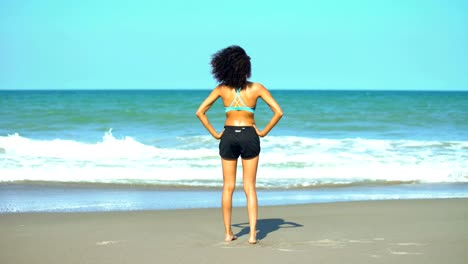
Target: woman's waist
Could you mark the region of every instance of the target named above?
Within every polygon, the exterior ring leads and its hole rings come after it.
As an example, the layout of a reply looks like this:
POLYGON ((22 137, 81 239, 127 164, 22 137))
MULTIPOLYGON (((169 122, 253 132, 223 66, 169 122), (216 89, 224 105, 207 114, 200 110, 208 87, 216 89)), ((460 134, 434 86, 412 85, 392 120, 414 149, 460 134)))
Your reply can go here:
POLYGON ((255 120, 253 118, 247 117, 249 118, 227 118, 225 121, 224 126, 241 127, 250 127, 254 125, 255 124, 255 120))
POLYGON ((238 133, 243 131, 247 132, 256 133, 255 130, 256 129, 252 126, 224 126, 224 132, 227 133, 234 132, 238 133))
POLYGON ((239 129, 250 128, 254 128, 254 126, 250 125, 252 126, 233 126, 225 125, 224 128, 227 129, 239 129))
POLYGON ((242 127, 253 127, 255 123, 254 122, 246 123, 230 123, 226 122, 224 125, 225 129, 227 127, 233 127, 237 128, 242 127))

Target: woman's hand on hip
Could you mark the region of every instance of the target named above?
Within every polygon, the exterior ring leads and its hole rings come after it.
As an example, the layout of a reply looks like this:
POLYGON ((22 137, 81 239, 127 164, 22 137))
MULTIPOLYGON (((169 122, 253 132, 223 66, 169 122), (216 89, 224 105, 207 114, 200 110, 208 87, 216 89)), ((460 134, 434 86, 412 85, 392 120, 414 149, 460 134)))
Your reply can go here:
POLYGON ((216 135, 213 135, 215 139, 220 140, 224 132, 224 128, 221 132, 216 135))
POLYGON ((255 128, 256 134, 260 137, 264 137, 265 136, 262 131, 261 131, 257 128, 256 124, 253 124, 254 130, 255 128))

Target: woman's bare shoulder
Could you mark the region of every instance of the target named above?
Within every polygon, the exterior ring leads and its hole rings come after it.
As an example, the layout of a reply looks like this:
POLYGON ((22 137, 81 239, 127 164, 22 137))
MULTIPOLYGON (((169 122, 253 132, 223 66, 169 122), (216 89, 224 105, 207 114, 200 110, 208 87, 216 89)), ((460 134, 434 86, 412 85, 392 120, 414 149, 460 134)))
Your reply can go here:
POLYGON ((219 85, 214 88, 221 96, 224 95, 228 94, 230 90, 232 90, 231 88, 225 85, 219 84, 221 85, 219 85))
POLYGON ((266 89, 264 85, 258 82, 252 82, 248 83, 247 87, 252 90, 259 90, 266 89))
POLYGON ((257 82, 251 82, 249 85, 249 89, 253 92, 258 95, 260 95, 265 92, 268 91, 266 87, 262 84, 257 82))

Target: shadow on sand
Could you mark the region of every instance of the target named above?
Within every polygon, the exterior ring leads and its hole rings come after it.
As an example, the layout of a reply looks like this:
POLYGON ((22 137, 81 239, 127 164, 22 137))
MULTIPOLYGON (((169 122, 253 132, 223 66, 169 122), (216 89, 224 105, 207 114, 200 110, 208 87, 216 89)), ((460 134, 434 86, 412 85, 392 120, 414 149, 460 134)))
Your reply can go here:
MULTIPOLYGON (((269 234, 283 228, 291 228, 302 227, 303 225, 292 222, 288 222, 283 219, 277 218, 271 218, 269 219, 259 219, 257 222, 257 239, 261 240, 265 238, 269 234)), ((242 228, 241 231, 236 234, 237 237, 240 237, 244 235, 248 235, 250 231, 249 223, 241 223, 237 224, 233 224, 232 226, 242 228)))

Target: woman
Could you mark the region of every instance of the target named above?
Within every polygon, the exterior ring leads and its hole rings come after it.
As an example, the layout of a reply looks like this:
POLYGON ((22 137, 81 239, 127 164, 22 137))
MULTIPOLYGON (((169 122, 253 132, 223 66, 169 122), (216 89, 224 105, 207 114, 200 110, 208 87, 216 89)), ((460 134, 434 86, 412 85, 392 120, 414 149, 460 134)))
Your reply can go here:
POLYGON ((237 162, 240 155, 242 160, 243 178, 243 185, 247 200, 247 206, 250 229, 249 243, 256 244, 256 227, 258 211, 256 188, 256 178, 260 149, 259 137, 265 137, 281 118, 283 114, 281 108, 266 88, 262 84, 246 81, 251 75, 250 58, 240 46, 230 46, 215 53, 212 57, 211 63, 213 76, 219 83, 199 107, 196 113, 201 122, 213 137, 220 140, 219 151, 221 157, 223 176, 222 209, 225 231, 225 241, 231 241, 237 238, 233 233, 231 228, 232 198, 236 183, 236 176, 237 162), (224 130, 218 133, 209 122, 206 113, 218 98, 221 98, 225 107, 226 117, 224 130), (257 98, 263 99, 273 112, 273 116, 267 125, 261 131, 255 124, 254 115, 257 98))

